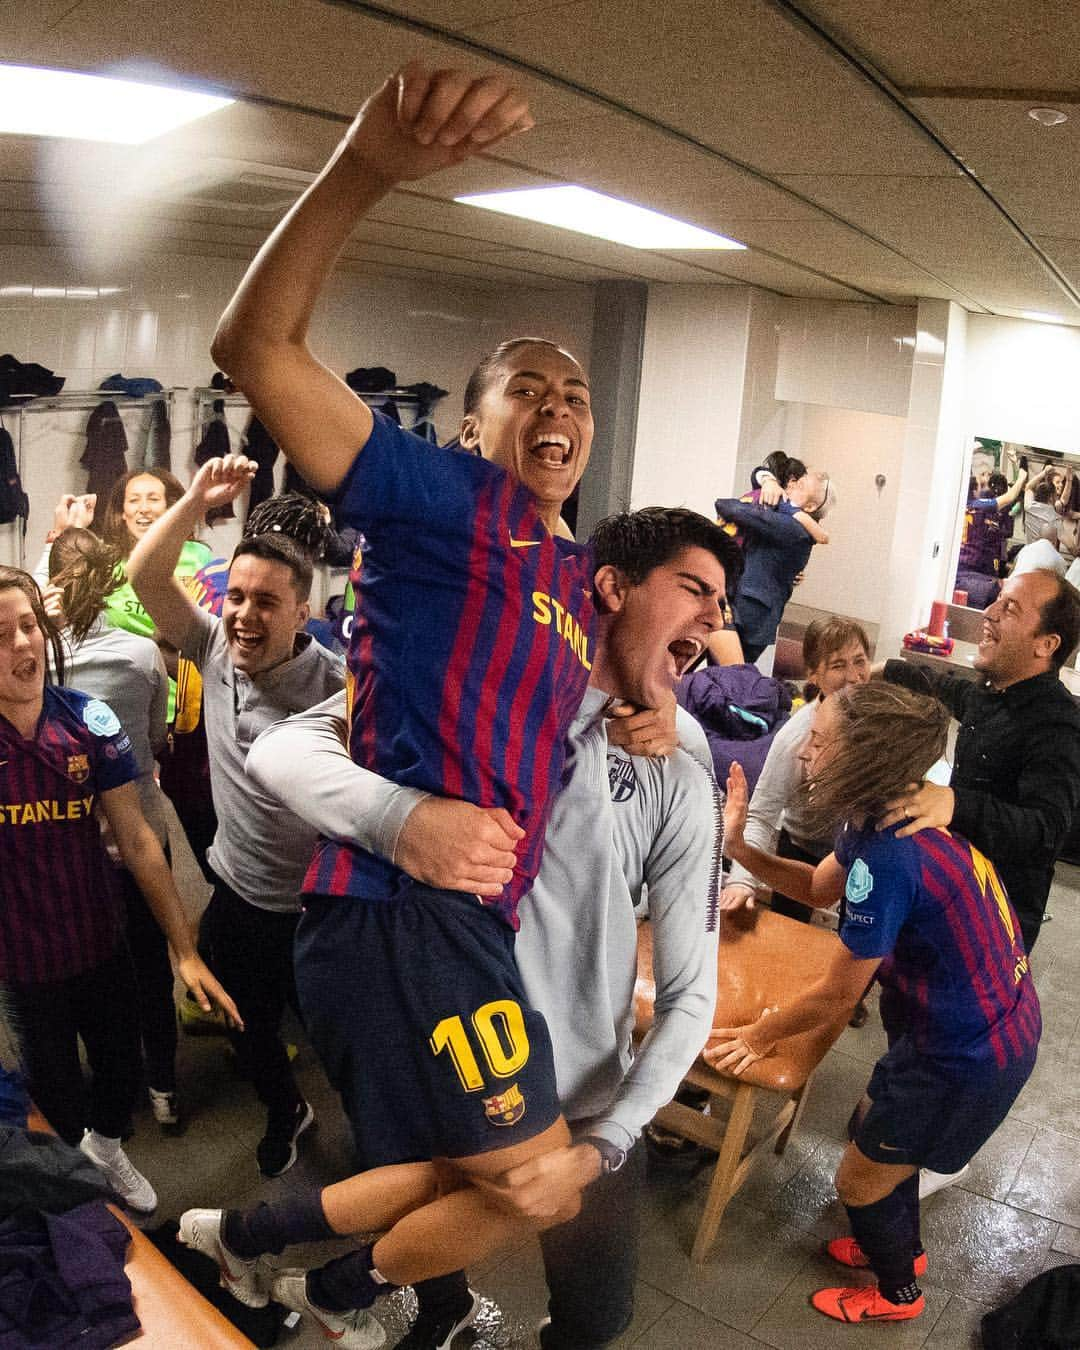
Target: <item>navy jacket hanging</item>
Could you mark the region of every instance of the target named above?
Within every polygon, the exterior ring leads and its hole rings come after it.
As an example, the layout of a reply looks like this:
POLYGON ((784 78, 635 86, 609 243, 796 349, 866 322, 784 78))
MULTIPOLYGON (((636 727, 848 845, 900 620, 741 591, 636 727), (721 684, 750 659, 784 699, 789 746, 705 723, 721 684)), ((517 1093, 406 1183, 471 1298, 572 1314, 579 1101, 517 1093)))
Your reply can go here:
POLYGON ((29 509, 29 499, 22 487, 13 441, 6 429, 0 427, 0 525, 10 524, 21 518, 23 531, 25 535, 29 509))
MULTIPOLYGON (((202 437, 194 453, 194 463, 200 467, 213 458, 222 458, 229 454, 231 449, 228 429, 225 417, 225 404, 223 399, 213 400, 211 418, 204 424, 202 437)), ((207 512, 206 523, 211 526, 218 520, 235 518, 232 503, 207 512)))
POLYGON ((257 463, 258 468, 252 482, 248 505, 248 515, 259 504, 274 495, 273 471, 279 452, 278 447, 261 421, 253 415, 245 432, 245 454, 257 463))
POLYGON ((90 413, 86 428, 87 445, 79 462, 88 470, 87 494, 97 493, 99 501, 105 501, 114 484, 126 471, 127 438, 117 406, 111 400, 105 400, 90 413))

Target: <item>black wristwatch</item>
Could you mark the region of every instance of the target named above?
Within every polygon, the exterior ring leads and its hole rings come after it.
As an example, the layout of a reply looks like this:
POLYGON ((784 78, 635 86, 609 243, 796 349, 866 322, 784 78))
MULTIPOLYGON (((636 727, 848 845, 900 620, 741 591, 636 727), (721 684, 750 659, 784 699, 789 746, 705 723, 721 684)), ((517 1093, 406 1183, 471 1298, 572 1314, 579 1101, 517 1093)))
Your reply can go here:
POLYGON ((625 1163, 627 1158, 627 1151, 620 1148, 605 1138, 594 1135, 590 1135, 583 1138, 581 1142, 592 1145, 601 1157, 601 1175, 609 1175, 619 1171, 625 1163))

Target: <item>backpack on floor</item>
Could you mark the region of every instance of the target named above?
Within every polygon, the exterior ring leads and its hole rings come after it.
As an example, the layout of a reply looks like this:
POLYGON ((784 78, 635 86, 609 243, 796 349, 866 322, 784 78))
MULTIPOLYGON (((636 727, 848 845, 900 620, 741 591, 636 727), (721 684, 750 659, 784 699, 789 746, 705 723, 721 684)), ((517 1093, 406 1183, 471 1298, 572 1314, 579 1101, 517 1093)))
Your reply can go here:
POLYGON ((1080 1346, 1080 1264, 1068 1264, 1045 1271, 1027 1284, 1010 1303, 983 1316, 981 1325, 984 1350, 1078 1350, 1080 1346))

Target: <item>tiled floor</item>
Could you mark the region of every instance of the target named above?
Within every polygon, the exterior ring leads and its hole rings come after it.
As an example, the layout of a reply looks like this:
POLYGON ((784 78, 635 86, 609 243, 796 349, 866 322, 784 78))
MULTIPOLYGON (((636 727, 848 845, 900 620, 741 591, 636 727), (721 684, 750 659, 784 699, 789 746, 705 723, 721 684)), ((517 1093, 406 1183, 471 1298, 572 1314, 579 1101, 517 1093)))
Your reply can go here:
MULTIPOLYGON (((831 1184, 849 1114, 884 1042, 876 1016, 860 1031, 847 1031, 820 1068, 800 1131, 784 1158, 765 1161, 727 1212, 717 1243, 704 1266, 691 1266, 687 1254, 702 1202, 704 1179, 654 1177, 650 1182, 635 1320, 618 1345, 648 1350, 746 1350, 763 1345, 782 1350, 830 1350, 859 1340, 912 1349, 959 1350, 979 1346, 978 1319, 1043 1269, 1080 1257, 1080 871, 1061 865, 1050 908, 1055 918, 1045 927, 1033 961, 1046 1026, 1038 1067, 1008 1119, 977 1159, 963 1184, 932 1199, 925 1210, 924 1237, 930 1256, 926 1315, 911 1323, 855 1331, 827 1321, 809 1308, 808 1294, 823 1283, 835 1283, 838 1269, 820 1255, 820 1240, 846 1230, 831 1184)), ((239 1080, 222 1040, 182 1038, 180 1073, 191 1124, 182 1139, 162 1139, 145 1113, 129 1151, 158 1188, 161 1204, 153 1222, 176 1216, 187 1206, 244 1202, 335 1179, 349 1169, 348 1131, 311 1051, 299 1035, 298 1074, 319 1115, 318 1125, 305 1138, 298 1166, 278 1181, 260 1181, 252 1154, 262 1125, 249 1085, 239 1080)), ((524 1350, 537 1344, 533 1329, 547 1308, 536 1246, 531 1242, 472 1274, 485 1302, 478 1334, 462 1333, 455 1350, 524 1350)), ((408 1295, 398 1295, 380 1313, 394 1342, 408 1322, 408 1295)), ((324 1344, 300 1330, 282 1339, 289 1350, 324 1344)), ((187 867, 182 872, 194 904, 206 895, 187 867)))

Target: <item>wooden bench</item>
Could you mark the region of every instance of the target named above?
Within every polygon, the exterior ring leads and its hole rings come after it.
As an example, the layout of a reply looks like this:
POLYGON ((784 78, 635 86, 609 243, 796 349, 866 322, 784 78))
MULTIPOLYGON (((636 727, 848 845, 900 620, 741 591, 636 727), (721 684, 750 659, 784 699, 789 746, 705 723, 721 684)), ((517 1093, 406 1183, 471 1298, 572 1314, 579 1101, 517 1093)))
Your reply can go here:
MULTIPOLYGON (((143 1331, 128 1343, 150 1350, 255 1350, 254 1345, 199 1293, 117 1206, 110 1204, 109 1209, 128 1229, 132 1240, 124 1268, 131 1282, 134 1309, 143 1331)), ((28 1120, 29 1129, 48 1132, 51 1127, 35 1109, 28 1120)))

